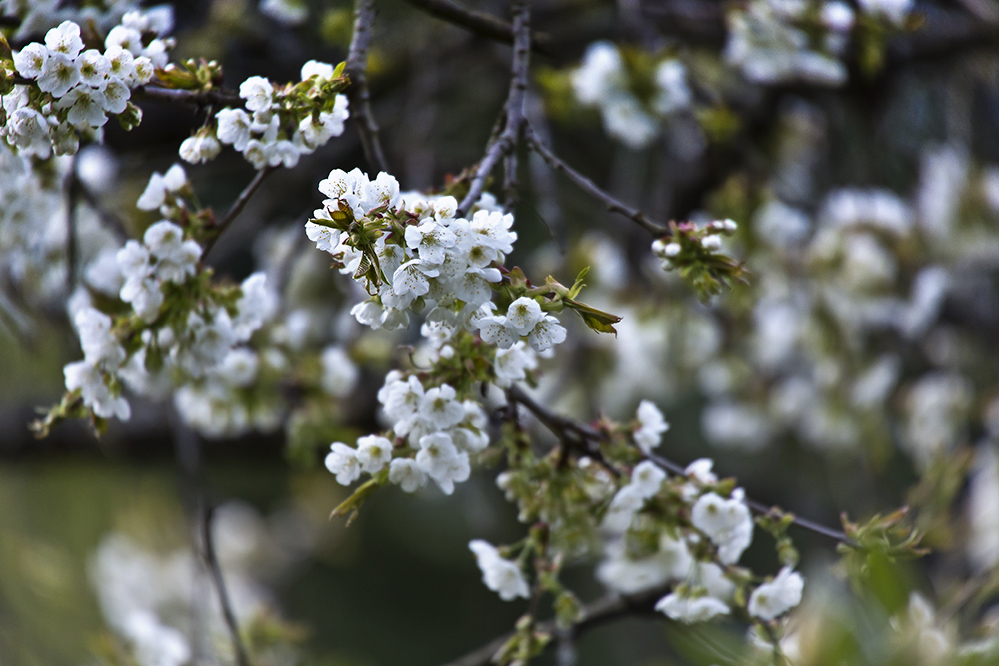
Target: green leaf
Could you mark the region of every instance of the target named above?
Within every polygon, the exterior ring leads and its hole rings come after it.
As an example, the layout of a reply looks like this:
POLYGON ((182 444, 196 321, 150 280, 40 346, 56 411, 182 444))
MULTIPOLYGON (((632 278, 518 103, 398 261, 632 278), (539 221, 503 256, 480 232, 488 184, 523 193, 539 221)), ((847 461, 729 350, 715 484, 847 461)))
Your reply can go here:
POLYGON ((617 332, 613 325, 621 321, 622 317, 606 312, 602 311, 580 302, 574 300, 570 298, 565 298, 564 303, 581 317, 584 323, 591 329, 597 332, 606 333, 612 333, 616 336, 617 332))

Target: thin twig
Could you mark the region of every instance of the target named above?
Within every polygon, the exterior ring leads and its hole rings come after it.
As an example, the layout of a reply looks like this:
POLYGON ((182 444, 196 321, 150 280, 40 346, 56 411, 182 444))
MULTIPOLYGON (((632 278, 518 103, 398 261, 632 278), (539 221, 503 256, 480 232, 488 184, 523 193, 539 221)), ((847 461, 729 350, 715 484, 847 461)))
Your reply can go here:
MULTIPOLYGON (((626 616, 638 614, 655 614, 654 605, 657 600, 669 592, 671 585, 665 585, 634 595, 627 596, 611 594, 589 604, 582 609, 582 620, 574 625, 571 630, 575 637, 591 629, 606 623, 626 616)), ((447 664, 446 666, 486 666, 490 664, 493 656, 515 634, 511 633, 497 638, 486 644, 447 664)), ((550 633, 557 631, 558 627, 554 618, 537 624, 536 629, 541 632, 550 633)))
POLYGON ((622 215, 632 220, 657 237, 669 236, 669 230, 666 226, 651 220, 641 211, 627 205, 615 198, 599 187, 588 178, 575 170, 555 155, 540 139, 529 125, 526 132, 528 146, 532 149, 547 163, 554 169, 563 173, 578 187, 605 205, 608 211, 622 215))
POLYGON ((190 106, 199 109, 209 106, 242 105, 243 101, 235 91, 216 89, 205 91, 188 90, 165 88, 149 84, 132 89, 132 99, 152 101, 190 106))
POLYGON ((214 225, 216 232, 204 245, 202 257, 206 257, 221 236, 245 207, 252 196, 270 173, 274 171, 276 167, 266 166, 259 170, 253 179, 241 193, 223 219, 214 225))
MULTIPOLYGON (((504 107, 505 125, 499 137, 489 145, 472 181, 468 192, 458 208, 458 215, 463 217, 481 196, 487 177, 501 158, 508 158, 507 173, 507 186, 511 185, 510 172, 516 173, 516 147, 526 125, 525 116, 525 103, 528 80, 530 45, 530 14, 527 0, 513 0, 512 5, 514 44, 511 71, 511 80, 509 93, 504 107)), ((508 200, 513 196, 509 189, 507 193, 508 200)))
POLYGON ((224 620, 229 631, 238 666, 250 666, 250 662, 228 594, 224 579, 215 548, 212 527, 212 520, 215 508, 206 503, 203 507, 201 519, 204 558, 215 587, 222 611, 224 620))
MULTIPOLYGON (((513 385, 507 392, 508 400, 525 406, 547 428, 567 444, 571 445, 581 439, 596 443, 607 441, 608 436, 592 426, 551 411, 532 398, 517 385, 513 385), (570 432, 576 435, 575 439, 566 435, 570 432)), ((857 545, 844 532, 792 514, 792 524, 847 545, 857 545)), ((665 471, 678 476, 687 476, 685 467, 659 455, 650 453, 644 456, 665 471)), ((747 497, 745 501, 749 508, 761 514, 770 513, 773 508, 747 497)), ((594 448, 588 446, 583 449, 589 455, 593 455, 594 448)))
POLYGON ((351 82, 347 92, 350 104, 352 117, 356 120, 366 158, 369 164, 380 171, 389 172, 388 164, 380 140, 379 129, 372 112, 370 104, 370 95, 366 75, 368 51, 371 39, 371 28, 375 15, 374 0, 356 0, 352 38, 346 62, 345 71, 351 82))
MULTIPOLYGON (((468 9, 450 0, 405 0, 411 4, 441 19, 467 29, 480 36, 490 39, 507 43, 513 43, 515 28, 508 23, 489 14, 468 9)), ((551 40, 547 34, 531 33, 531 49, 535 52, 546 55, 550 55, 549 45, 551 40)))

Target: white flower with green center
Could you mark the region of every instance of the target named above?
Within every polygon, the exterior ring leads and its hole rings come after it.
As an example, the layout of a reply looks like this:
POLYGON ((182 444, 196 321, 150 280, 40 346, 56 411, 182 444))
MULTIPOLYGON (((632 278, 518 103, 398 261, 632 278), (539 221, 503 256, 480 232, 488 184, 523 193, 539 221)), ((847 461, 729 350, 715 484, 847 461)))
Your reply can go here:
POLYGON ((135 56, 141 54, 143 50, 142 35, 138 30, 119 25, 111 29, 105 40, 105 48, 108 49, 116 47, 121 48, 130 52, 135 56))
MULTIPOLYGON (((317 249, 325 252, 332 253, 334 249, 338 244, 340 239, 340 231, 327 226, 311 222, 307 222, 305 226, 307 237, 316 244, 317 249)), ((330 219, 325 210, 320 209, 315 211, 314 216, 320 219, 330 219)))
POLYGON ((110 61, 96 49, 89 49, 81 54, 77 61, 78 67, 80 72, 81 80, 89 86, 99 89, 103 89, 106 84, 107 76, 110 70, 110 61))
POLYGON ((432 478, 440 484, 441 480, 449 479, 451 463, 460 455, 448 434, 439 432, 425 435, 420 438, 419 443, 420 449, 415 458, 418 465, 432 478))
POLYGON ((56 98, 61 98, 80 82, 80 72, 74 60, 63 53, 56 52, 50 54, 42 75, 37 80, 38 88, 49 93, 56 98))
POLYGON ((360 476, 361 468, 356 451, 342 442, 334 442, 331 446, 331 452, 325 457, 325 465, 329 471, 335 475, 337 482, 347 487, 360 476))
POLYGON ((250 130, 251 120, 249 115, 242 109, 225 108, 218 112, 216 116, 217 126, 217 137, 221 142, 232 145, 236 150, 243 151, 249 142, 251 134, 250 130))
POLYGON ((34 79, 42 75, 45 70, 49 58, 50 52, 46 47, 39 43, 30 43, 23 48, 13 56, 16 71, 22 76, 26 78, 34 79))
POLYGON ((509 601, 519 597, 530 598, 530 589, 521 569, 517 564, 500 556, 498 549, 483 540, 474 540, 469 543, 469 549, 475 554, 478 566, 482 572, 484 584, 491 590, 497 592, 502 600, 509 601))
POLYGON ((58 26, 49 30, 46 34, 45 39, 45 45, 51 52, 64 55, 71 59, 75 59, 83 49, 84 45, 81 36, 80 26, 71 21, 64 21, 58 26))
POLYGON ((552 347, 565 341, 567 334, 566 329, 560 325, 558 319, 550 315, 545 315, 535 326, 528 336, 528 343, 536 352, 542 352, 552 347))
POLYGON ((438 221, 450 220, 455 217, 457 211, 458 203, 456 199, 452 196, 444 196, 435 200, 433 204, 434 218, 438 221))
POLYGON ((130 91, 126 85, 119 79, 115 77, 111 77, 107 79, 103 88, 103 92, 105 99, 105 109, 108 113, 117 114, 121 113, 125 111, 130 97, 130 91))
POLYGON ((399 485, 404 492, 412 493, 426 485, 427 477, 427 473, 413 460, 405 458, 398 458, 391 461, 389 472, 389 481, 395 485, 399 485))
POLYGON ((630 485, 636 488, 637 492, 646 499, 652 497, 658 493, 661 487, 662 482, 666 479, 666 473, 651 461, 642 461, 633 471, 630 485))
POLYGON ((134 57, 130 51, 117 47, 107 48, 104 55, 109 64, 108 76, 120 79, 127 86, 131 85, 136 75, 134 57))
POLYGON ((374 435, 358 438, 356 456, 362 470, 370 474, 374 474, 381 470, 392 458, 392 444, 386 437, 374 435))
POLYGON ((456 390, 448 384, 443 385, 427 390, 420 408, 420 415, 428 424, 437 429, 442 430, 460 423, 465 418, 465 409, 462 403, 456 401, 456 390))
POLYGON ((105 111, 106 99, 101 91, 84 85, 80 85, 70 90, 66 95, 56 102, 55 107, 59 109, 69 108, 66 120, 75 127, 81 129, 101 127, 107 122, 107 116, 105 111))
POLYGON ((477 320, 477 324, 480 336, 483 341, 489 344, 494 344, 501 349, 508 349, 518 342, 519 337, 513 329, 507 325, 506 316, 492 316, 482 317, 477 320))
POLYGON ((516 332, 518 336, 526 335, 534 329, 537 323, 541 321, 544 316, 538 303, 533 299, 525 297, 521 297, 512 302, 506 313, 506 325, 516 332))
POLYGON ((428 276, 424 271, 422 261, 417 258, 401 265, 394 273, 392 277, 392 292, 398 296, 410 295, 414 298, 428 294, 430 287, 428 276))
POLYGON ((743 500, 741 489, 735 489, 731 498, 725 499, 713 492, 701 496, 694 505, 691 511, 691 523, 699 530, 706 534, 718 548, 719 559, 725 564, 734 564, 752 541, 753 523, 749 510, 743 500))
POLYGON ((433 220, 428 219, 417 226, 406 227, 405 238, 408 247, 417 251, 421 260, 431 264, 439 264, 443 263, 447 249, 454 247, 456 240, 455 234, 447 228, 433 220))
POLYGON ((789 567, 783 567, 774 579, 757 587, 750 596, 747 609, 752 616, 768 621, 780 616, 798 605, 801 601, 804 581, 801 575, 795 572, 789 567))
POLYGON ((251 76, 239 85, 239 96, 246 101, 246 108, 252 111, 265 111, 270 109, 273 99, 273 87, 267 79, 259 76, 251 76))

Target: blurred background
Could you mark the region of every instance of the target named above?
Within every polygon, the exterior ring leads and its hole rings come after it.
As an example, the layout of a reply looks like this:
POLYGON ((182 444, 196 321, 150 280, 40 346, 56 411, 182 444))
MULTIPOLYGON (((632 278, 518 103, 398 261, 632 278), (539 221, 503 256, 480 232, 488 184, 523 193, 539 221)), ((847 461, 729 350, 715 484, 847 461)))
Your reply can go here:
MULTIPOLYGON (((997 636, 999 525, 999 8, 992 2, 916 2, 897 14, 871 1, 848 6, 850 21, 825 14, 833 3, 713 2, 706 0, 536 0, 529 120, 560 157, 616 196, 661 221, 734 219, 740 227, 722 249, 748 268, 748 282, 704 299, 650 253, 647 231, 610 213, 524 150, 515 228, 520 238, 511 261, 539 282, 549 273, 566 284, 589 265, 585 301, 624 317, 615 339, 576 326, 556 359, 546 362, 536 394, 552 407, 576 417, 631 419, 640 399, 655 400, 672 426, 660 452, 681 464, 709 456, 753 497, 830 525, 907 505, 934 555, 879 573, 873 590, 854 598, 830 570, 836 545, 820 536, 795 531, 810 592, 798 626, 812 640, 800 663, 936 663, 903 633, 916 625, 910 593, 919 592, 943 610, 925 622, 954 648, 997 636), (616 44, 616 63, 596 74, 593 43, 616 44), (659 74, 665 61, 682 65, 669 84, 659 74), (583 80, 609 81, 597 96, 586 92, 583 80), (807 631, 821 617, 825 642, 807 631)), ((178 459, 184 437, 197 438, 202 488, 217 508, 213 522, 220 562, 256 662, 263 664, 442 664, 508 631, 525 608, 501 601, 483 586, 467 541, 513 542, 524 532, 488 469, 446 498, 431 487, 413 497, 391 487, 375 495, 350 527, 328 514, 348 494, 321 465, 330 442, 378 430, 375 391, 419 330, 369 333, 346 314, 354 295, 303 237, 302 226, 322 199, 315 186, 332 168, 373 171, 350 124, 343 136, 270 177, 207 259, 221 279, 239 281, 263 266, 287 272, 278 326, 289 349, 314 355, 333 342, 348 352, 358 375, 333 397, 276 382, 280 420, 266 427, 197 434, 170 403, 133 400, 132 417, 96 439, 84 423, 64 423, 40 441, 27 429, 38 408, 57 403, 63 392, 62 367, 81 355, 66 314, 65 243, 53 240, 37 273, 0 270, 0 665, 229 663, 232 656, 209 583, 192 546, 198 542, 196 492, 178 459), (157 652, 131 654, 121 636, 122 622, 156 637, 157 652)), ((508 89, 510 46, 432 16, 423 1, 380 0, 368 68, 374 110, 390 164, 404 190, 440 190, 480 159, 508 89)), ((174 61, 201 57, 221 61, 229 90, 251 75, 292 82, 309 58, 336 64, 346 57, 353 22, 350 2, 174 2, 174 61)), ((92 196, 83 215, 120 220, 134 238, 156 218, 134 207, 150 176, 178 162, 177 147, 205 120, 203 111, 144 102, 142 125, 128 133, 108 124, 103 148, 86 149, 56 169, 84 181, 92 196)), ((587 633, 578 643, 578 664, 739 663, 745 627, 735 622, 683 630, 658 618, 620 620, 587 633)), ((240 155, 227 149, 210 164, 184 166, 202 204, 224 212, 255 173, 240 155)), ((604 594, 589 560, 572 564, 566 579, 585 602, 604 594)), ((55 186, 32 212, 46 224, 64 224, 69 199, 55 186)), ((743 560, 756 571, 777 571, 770 545, 760 538, 743 560)), ((39 38, 60 19, 56 9, 31 36, 5 30, 15 47, 39 38)), ((136 3, 86 3, 114 18, 136 3)), ((487 1, 473 9, 507 20, 507 4, 487 1)), ((4 17, 24 16, 25 3, 3 2, 4 17)), ((0 242, 9 269, 13 242, 0 242)))

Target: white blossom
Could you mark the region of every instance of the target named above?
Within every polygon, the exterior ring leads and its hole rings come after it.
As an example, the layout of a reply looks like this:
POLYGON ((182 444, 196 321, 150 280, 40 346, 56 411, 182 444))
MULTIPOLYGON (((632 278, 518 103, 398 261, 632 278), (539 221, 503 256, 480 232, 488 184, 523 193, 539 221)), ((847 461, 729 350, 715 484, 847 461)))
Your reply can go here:
POLYGON ((564 342, 567 336, 566 329, 561 325, 556 317, 549 315, 545 315, 542 319, 538 321, 528 336, 528 344, 537 352, 543 352, 555 345, 564 342))
POLYGON ((772 581, 762 584, 755 589, 750 597, 747 608, 750 615, 766 621, 772 620, 798 605, 801 601, 804 581, 800 574, 793 572, 790 567, 784 567, 772 581))
POLYGON ((636 444, 644 453, 648 454, 661 443, 661 434, 669 430, 669 425, 655 404, 647 400, 643 400, 638 407, 637 414, 639 427, 632 436, 636 444))
POLYGON ((654 609, 663 613, 672 619, 688 624, 706 621, 720 615, 728 615, 731 611, 727 604, 711 596, 701 596, 695 597, 683 595, 674 592, 658 600, 654 609))
POLYGON ((331 446, 331 452, 325 457, 325 465, 329 471, 335 475, 337 482, 346 487, 359 478, 362 469, 355 450, 341 442, 333 442, 331 446))
POLYGON ((666 478, 666 473, 651 461, 647 461, 640 463, 634 468, 631 478, 630 485, 635 487, 637 492, 646 499, 656 495, 659 491, 662 483, 666 478))
POLYGON ((427 474, 414 460, 405 458, 396 458, 390 462, 389 478, 390 482, 400 486, 404 492, 413 492, 425 486, 427 479, 427 474))
POLYGON ((392 444, 386 437, 370 435, 357 439, 356 457, 362 471, 373 475, 385 467, 392 458, 392 444))
POLYGON ((252 76, 240 84, 239 91, 240 97, 246 100, 246 108, 252 111, 266 111, 270 109, 273 99, 274 89, 270 82, 265 78, 258 76, 252 76))
POLYGON ((469 543, 469 548, 475 554, 477 563, 483 575, 483 582, 491 590, 497 592, 502 600, 511 601, 518 597, 530 598, 530 588, 519 566, 515 563, 500 556, 499 551, 489 543, 483 540, 474 540, 469 543))
POLYGON ((718 548, 719 559, 727 565, 737 562, 742 553, 751 543, 753 531, 753 522, 748 508, 736 491, 732 497, 726 500, 712 491, 701 496, 693 506, 691 512, 691 523, 699 530, 705 533, 718 548))

